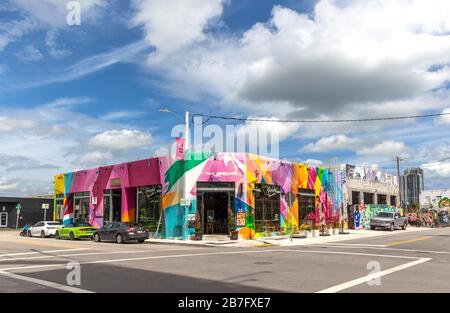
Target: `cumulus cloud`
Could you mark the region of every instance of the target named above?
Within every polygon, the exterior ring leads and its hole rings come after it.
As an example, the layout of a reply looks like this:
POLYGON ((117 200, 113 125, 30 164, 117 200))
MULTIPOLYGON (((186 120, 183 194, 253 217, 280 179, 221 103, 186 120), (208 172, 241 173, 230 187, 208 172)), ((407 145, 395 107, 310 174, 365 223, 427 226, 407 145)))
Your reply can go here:
POLYGON ((89 141, 92 146, 108 149, 115 150, 119 150, 130 149, 147 145, 151 143, 153 139, 151 135, 142 132, 137 130, 132 130, 125 129, 121 130, 110 130, 100 133, 96 135, 89 141))
POLYGON ((308 144, 301 149, 302 151, 309 152, 320 153, 318 152, 335 151, 346 150, 353 151, 359 148, 364 142, 364 140, 360 138, 355 138, 349 137, 345 135, 332 135, 334 136, 324 137, 320 138, 318 141, 308 144))
POLYGON ((387 156, 397 156, 402 154, 406 152, 407 148, 403 142, 399 142, 391 140, 387 140, 385 141, 370 147, 365 147, 357 151, 357 155, 372 156, 380 156, 378 155, 387 156))
POLYGON ((193 42, 199 42, 205 39, 204 29, 213 21, 222 15, 223 9, 223 4, 227 0, 211 0, 207 1, 199 0, 174 0, 170 1, 162 0, 133 0, 132 2, 136 10, 136 14, 132 21, 132 25, 137 26, 142 26, 145 31, 145 38, 152 46, 156 48, 156 57, 163 58, 193 42))
MULTIPOLYGON (((450 63, 450 24, 447 19, 450 14, 450 3, 445 0, 422 1, 418 0, 400 1, 340 1, 322 0, 316 4, 313 14, 308 15, 282 6, 274 6, 270 20, 265 23, 257 23, 240 37, 214 36, 198 25, 194 36, 188 36, 193 43, 197 37, 205 39, 202 43, 185 47, 183 42, 160 48, 170 50, 170 56, 163 59, 150 56, 149 69, 165 73, 165 87, 181 97, 214 97, 228 109, 232 105, 252 112, 264 110, 279 116, 290 116, 322 118, 341 116, 384 116, 407 110, 414 113, 421 112, 430 107, 409 104, 440 85, 450 77, 449 67, 444 65, 450 63), (432 71, 428 69, 437 64, 443 65, 432 71), (286 109, 280 110, 281 104, 286 109)), ((154 38, 163 38, 154 25, 155 21, 147 7, 137 5, 136 24, 143 26, 147 38, 158 46, 154 38)), ((182 21, 196 18, 198 12, 185 9, 182 21)), ((433 103, 433 108, 441 108, 443 103, 433 103)), ((220 14, 220 10, 209 11, 213 16, 220 14)), ((154 4, 159 1, 147 1, 154 4)))
POLYGON ((20 51, 16 53, 17 58, 22 61, 25 62, 41 61, 44 57, 40 50, 31 45, 26 45, 25 48, 20 51))
POLYGON ((80 158, 79 163, 89 165, 98 165, 105 164, 110 161, 113 157, 112 153, 108 151, 96 151, 92 152, 89 152, 85 154, 80 158))

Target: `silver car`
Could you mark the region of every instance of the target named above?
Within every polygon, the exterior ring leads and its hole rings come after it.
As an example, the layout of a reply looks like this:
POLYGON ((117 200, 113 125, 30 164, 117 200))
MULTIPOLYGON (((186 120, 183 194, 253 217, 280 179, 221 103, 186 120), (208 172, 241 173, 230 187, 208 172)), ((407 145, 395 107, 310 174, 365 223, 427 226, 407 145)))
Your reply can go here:
POLYGON ((370 227, 373 231, 377 228, 381 228, 388 229, 392 231, 396 228, 400 228, 404 230, 407 228, 408 222, 406 217, 402 217, 399 212, 381 212, 370 220, 370 227))

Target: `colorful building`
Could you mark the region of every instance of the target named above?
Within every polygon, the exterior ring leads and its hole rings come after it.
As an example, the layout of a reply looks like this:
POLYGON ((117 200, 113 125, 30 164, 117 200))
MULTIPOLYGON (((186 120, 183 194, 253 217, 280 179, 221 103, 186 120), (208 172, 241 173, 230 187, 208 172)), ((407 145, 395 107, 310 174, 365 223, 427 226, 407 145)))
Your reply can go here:
POLYGON ((277 235, 290 232, 291 226, 294 231, 303 223, 311 223, 326 222, 337 219, 339 215, 338 203, 342 200, 340 176, 329 169, 278 160, 246 153, 211 153, 191 155, 184 160, 173 160, 167 156, 84 170, 55 176, 55 203, 54 219, 63 220, 66 224, 75 220, 79 222, 87 222, 97 227, 101 227, 106 223, 116 221, 145 223, 157 237, 189 239, 196 229, 200 228, 204 234, 227 234, 234 226, 239 232, 240 238, 248 239, 256 237, 277 235), (295 196, 292 206, 288 206, 285 195, 292 192, 295 196))

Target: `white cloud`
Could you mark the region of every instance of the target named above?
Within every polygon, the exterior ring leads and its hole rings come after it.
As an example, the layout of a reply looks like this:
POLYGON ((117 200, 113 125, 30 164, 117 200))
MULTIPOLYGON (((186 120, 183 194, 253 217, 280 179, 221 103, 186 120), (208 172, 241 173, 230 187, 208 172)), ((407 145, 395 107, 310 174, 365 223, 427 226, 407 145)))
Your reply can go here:
MULTIPOLYGON (((43 24, 55 28, 66 26, 66 18, 68 13, 67 6, 68 1, 54 0, 11 0, 13 6, 27 13, 31 17, 43 24)), ((77 0, 81 6, 82 23, 87 20, 95 18, 99 13, 99 9, 105 5, 105 0, 77 0)))
POLYGON ((309 143, 300 150, 307 152, 314 152, 314 153, 330 151, 339 151, 346 150, 353 151, 357 149, 364 143, 363 139, 349 137, 345 135, 332 135, 334 136, 324 137, 320 138, 317 142, 309 143))
POLYGON ((31 45, 26 45, 25 48, 20 51, 16 53, 17 58, 22 61, 25 62, 30 62, 39 61, 43 59, 44 57, 40 50, 31 45))
MULTIPOLYGON (((417 113, 431 108, 424 104, 411 106, 411 102, 420 103, 420 98, 450 78, 449 68, 445 66, 436 71, 427 71, 433 65, 450 63, 450 2, 444 0, 422 1, 418 0, 390 1, 334 1, 322 0, 316 5, 314 14, 308 15, 280 6, 274 7, 271 19, 266 23, 257 23, 240 38, 229 36, 215 36, 203 30, 202 43, 186 46, 176 44, 160 48, 170 50, 170 56, 159 58, 150 55, 149 69, 163 74, 166 82, 164 86, 180 97, 198 99, 211 97, 224 106, 245 109, 254 114, 262 110, 278 116, 327 118, 353 116, 387 116, 401 112, 417 113)), ((168 25, 170 31, 174 19, 164 23, 155 21, 146 6, 137 6, 138 12, 136 18, 144 28, 147 36, 164 36, 153 32, 154 25, 168 25)), ((182 21, 196 18, 197 11, 185 9, 182 21)), ((165 12, 176 11, 176 6, 165 0, 165 12)), ((431 106, 438 109, 443 107, 443 102, 437 101, 431 106)))
POLYGON ((446 178, 450 177, 450 162, 431 162, 433 163, 428 163, 424 164, 423 163, 421 167, 426 171, 427 176, 431 176, 438 177, 446 178))
POLYGON ((151 135, 142 132, 137 130, 129 130, 126 129, 122 130, 109 130, 98 134, 89 141, 92 146, 108 149, 115 150, 119 150, 130 149, 147 145, 151 143, 153 139, 151 135))
POLYGON ((133 0, 132 2, 136 10, 136 14, 132 21, 132 25, 137 26, 142 26, 145 31, 145 38, 151 45, 157 49, 156 56, 159 58, 163 58, 180 49, 185 47, 194 42, 202 42, 205 38, 204 30, 210 23, 222 15, 224 0, 174 0, 170 1, 162 0, 133 0))
POLYGON ((127 119, 132 118, 141 117, 146 115, 146 113, 141 111, 127 111, 123 110, 125 111, 117 111, 109 112, 105 114, 100 116, 101 119, 107 121, 111 121, 127 119))
POLYGON ((407 148, 403 142, 399 142, 391 140, 387 140, 383 142, 369 147, 365 147, 357 151, 357 155, 372 156, 397 156, 402 154, 406 152, 407 148))
POLYGON ((445 115, 440 117, 438 120, 439 123, 448 124, 450 124, 450 112, 450 108, 447 108, 443 110, 442 113, 449 114, 449 115, 445 115))
POLYGON ((103 152, 101 151, 95 151, 93 152, 89 152, 85 154, 80 158, 79 163, 84 164, 93 165, 100 165, 105 164, 110 161, 113 157, 112 153, 108 151, 103 152))

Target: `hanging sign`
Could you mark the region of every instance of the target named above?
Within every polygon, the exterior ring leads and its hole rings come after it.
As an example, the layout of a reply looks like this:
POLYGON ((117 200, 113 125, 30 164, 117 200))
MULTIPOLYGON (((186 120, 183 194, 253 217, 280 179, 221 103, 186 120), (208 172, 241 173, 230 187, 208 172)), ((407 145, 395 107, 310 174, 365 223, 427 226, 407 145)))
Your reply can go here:
POLYGON ((236 225, 239 227, 241 227, 245 226, 246 220, 246 213, 244 212, 238 212, 236 215, 236 225))
POLYGON ((185 139, 177 137, 176 140, 176 160, 184 160, 185 141, 185 139))

